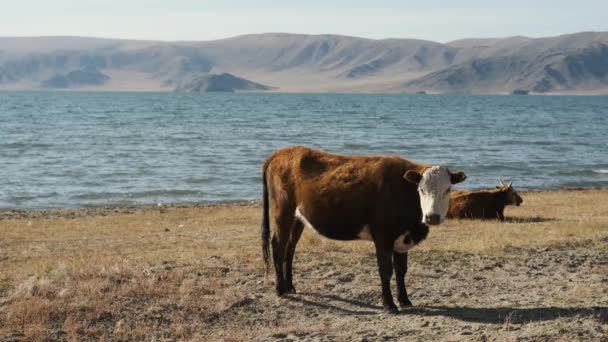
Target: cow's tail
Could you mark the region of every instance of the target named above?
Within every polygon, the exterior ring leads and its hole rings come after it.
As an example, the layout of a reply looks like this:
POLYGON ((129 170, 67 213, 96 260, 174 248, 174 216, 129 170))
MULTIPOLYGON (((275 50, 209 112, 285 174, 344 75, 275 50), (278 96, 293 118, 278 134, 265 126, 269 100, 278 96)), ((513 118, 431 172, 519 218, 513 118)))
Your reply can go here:
POLYGON ((265 272, 268 273, 270 268, 269 257, 270 230, 269 205, 269 197, 267 181, 267 172, 269 161, 268 159, 264 164, 262 172, 263 192, 263 200, 262 198, 263 207, 261 229, 261 242, 263 259, 265 268, 265 272))

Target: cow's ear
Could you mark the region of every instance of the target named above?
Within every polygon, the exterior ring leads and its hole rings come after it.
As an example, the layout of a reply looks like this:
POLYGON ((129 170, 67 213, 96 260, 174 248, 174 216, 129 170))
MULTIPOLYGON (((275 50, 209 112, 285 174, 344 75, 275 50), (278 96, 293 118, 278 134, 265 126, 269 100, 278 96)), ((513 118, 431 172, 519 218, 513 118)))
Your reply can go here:
POLYGON ((403 178, 409 182, 413 183, 414 184, 419 184, 422 178, 422 175, 416 171, 410 170, 404 174, 403 178))
POLYGON ((467 177, 465 173, 461 171, 457 171, 459 172, 452 173, 450 174, 451 182, 452 184, 456 184, 464 181, 467 177))

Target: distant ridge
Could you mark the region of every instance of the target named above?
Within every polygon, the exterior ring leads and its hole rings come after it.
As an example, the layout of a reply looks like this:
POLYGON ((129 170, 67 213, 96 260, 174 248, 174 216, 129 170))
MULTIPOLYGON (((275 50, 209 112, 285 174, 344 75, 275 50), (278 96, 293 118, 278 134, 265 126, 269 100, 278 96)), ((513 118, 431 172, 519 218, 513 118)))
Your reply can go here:
POLYGON ((63 75, 56 75, 41 83, 41 87, 50 88, 70 88, 82 86, 99 86, 104 84, 109 78, 108 76, 103 74, 93 68, 92 70, 75 70, 63 75))
POLYGON ((332 92, 378 92, 496 94, 510 94, 517 89, 532 94, 608 94, 608 32, 583 32, 573 34, 542 38, 517 37, 456 40, 445 44, 417 39, 372 39, 335 35, 313 35, 278 33, 255 34, 202 42, 166 42, 74 37, 0 37, 0 89, 17 89, 62 88, 95 90, 168 91, 192 89, 212 89, 223 83, 212 76, 227 74, 251 83, 242 89, 233 86, 231 91, 332 92))

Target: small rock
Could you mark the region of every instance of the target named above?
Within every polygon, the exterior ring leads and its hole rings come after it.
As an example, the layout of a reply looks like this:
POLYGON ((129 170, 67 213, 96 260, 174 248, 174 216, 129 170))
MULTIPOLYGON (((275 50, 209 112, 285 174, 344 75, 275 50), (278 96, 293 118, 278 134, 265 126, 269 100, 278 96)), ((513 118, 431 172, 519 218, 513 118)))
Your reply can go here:
POLYGON ((328 278, 332 277, 336 275, 336 272, 334 271, 330 271, 326 273, 321 277, 324 278, 328 278))
POLYGON ((166 260, 164 261, 160 261, 162 262, 158 265, 147 268, 143 270, 143 274, 146 276, 151 276, 151 275, 160 271, 174 269, 177 265, 175 261, 170 260, 166 260))
POLYGON ((108 321, 112 319, 113 317, 112 313, 105 311, 103 311, 97 315, 97 320, 100 321, 108 321))
POLYGON ((338 281, 343 283, 352 282, 355 277, 355 275, 351 273, 349 273, 338 277, 337 279, 338 281))

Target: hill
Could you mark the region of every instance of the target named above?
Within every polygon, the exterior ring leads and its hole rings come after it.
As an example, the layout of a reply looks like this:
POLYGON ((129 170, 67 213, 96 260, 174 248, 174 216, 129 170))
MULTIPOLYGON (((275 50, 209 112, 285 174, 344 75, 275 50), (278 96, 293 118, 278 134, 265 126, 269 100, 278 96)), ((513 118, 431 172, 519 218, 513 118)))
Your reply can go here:
POLYGON ((0 38, 0 89, 39 89, 52 84, 67 85, 73 89, 168 91, 187 88, 211 75, 231 74, 259 84, 272 84, 275 91, 292 92, 403 92, 456 93, 510 93, 515 90, 524 90, 533 93, 608 93, 608 32, 583 32, 574 34, 543 38, 515 37, 488 39, 466 39, 445 43, 411 39, 384 39, 380 40, 334 35, 309 35, 274 33, 248 35, 206 42, 161 42, 72 37, 0 38), (89 82, 70 81, 64 78, 87 78, 89 82), (81 75, 86 70, 94 70, 96 75, 81 75))

